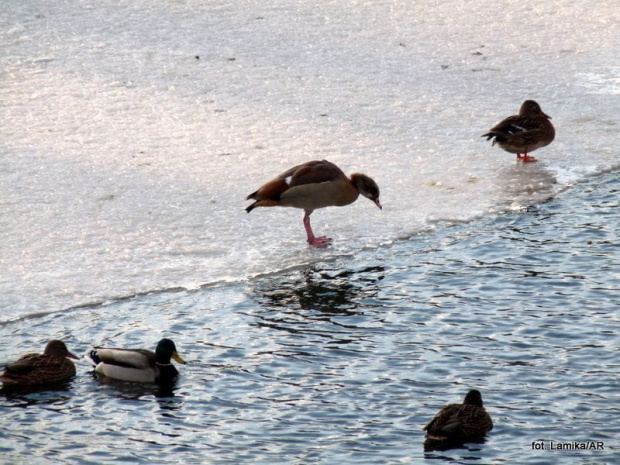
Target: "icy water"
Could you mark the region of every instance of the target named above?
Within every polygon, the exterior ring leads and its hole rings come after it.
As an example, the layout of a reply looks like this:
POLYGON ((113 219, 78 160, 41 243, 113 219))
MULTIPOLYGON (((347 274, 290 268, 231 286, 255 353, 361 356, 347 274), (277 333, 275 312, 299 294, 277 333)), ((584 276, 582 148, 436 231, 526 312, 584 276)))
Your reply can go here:
POLYGON ((4 323, 1 328, 0 361, 10 361, 18 350, 42 348, 49 338, 63 338, 74 352, 83 353, 94 343, 132 346, 155 343, 163 335, 173 338, 188 364, 180 368, 181 376, 172 394, 145 386, 101 383, 84 364, 66 390, 8 394, 0 397, 2 463, 319 463, 328 464, 447 463, 614 464, 620 459, 619 333, 620 281, 620 181, 616 170, 568 189, 556 198, 518 213, 509 213, 460 225, 448 225, 387 246, 235 284, 156 293, 4 323), (443 452, 423 452, 423 426, 443 404, 459 401, 470 387, 479 388, 496 426, 483 443, 443 452), (551 442, 602 441, 604 450, 572 452, 534 449, 533 443, 550 447, 551 442))

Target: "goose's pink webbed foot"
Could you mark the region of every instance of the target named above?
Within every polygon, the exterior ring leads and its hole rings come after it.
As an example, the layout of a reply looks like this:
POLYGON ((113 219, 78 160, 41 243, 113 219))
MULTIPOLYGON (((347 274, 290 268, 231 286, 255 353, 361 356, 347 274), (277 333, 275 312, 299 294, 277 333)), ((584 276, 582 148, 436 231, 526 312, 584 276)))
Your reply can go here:
POLYGON ((316 237, 313 232, 310 223, 310 218, 308 214, 306 214, 303 221, 307 234, 307 241, 311 246, 318 247, 325 247, 331 243, 332 239, 325 236, 316 237))
POLYGON ((308 242, 311 246, 318 247, 325 247, 331 243, 332 239, 325 236, 321 236, 323 237, 318 237, 308 238, 308 242))

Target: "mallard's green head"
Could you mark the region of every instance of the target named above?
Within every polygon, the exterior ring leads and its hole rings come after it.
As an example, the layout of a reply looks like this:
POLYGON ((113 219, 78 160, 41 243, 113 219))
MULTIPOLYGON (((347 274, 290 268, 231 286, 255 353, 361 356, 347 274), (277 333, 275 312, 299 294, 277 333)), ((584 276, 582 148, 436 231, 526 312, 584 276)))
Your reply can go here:
POLYGON ((187 363, 178 355, 174 342, 169 339, 165 338, 160 340, 157 346, 155 351, 156 355, 157 363, 162 364, 169 364, 172 358, 179 363, 183 364, 187 363))

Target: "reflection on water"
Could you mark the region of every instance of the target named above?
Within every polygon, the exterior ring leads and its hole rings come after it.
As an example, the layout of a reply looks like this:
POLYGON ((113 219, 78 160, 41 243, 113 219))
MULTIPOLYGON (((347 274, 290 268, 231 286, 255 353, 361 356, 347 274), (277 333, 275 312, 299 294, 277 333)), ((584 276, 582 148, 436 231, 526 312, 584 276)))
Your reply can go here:
MULTIPOLYGON (((434 441, 426 439, 423 446, 425 452, 443 452, 458 449, 466 450, 470 452, 479 452, 485 450, 480 446, 486 443, 486 438, 465 443, 461 441, 434 441)), ((431 458, 440 458, 440 456, 435 456, 431 454, 427 454, 426 457, 431 458)), ((442 457, 445 459, 451 461, 452 457, 442 457)))
MULTIPOLYGON (((510 165, 499 172, 497 182, 504 194, 503 198, 509 205, 526 206, 541 202, 550 198, 556 194, 557 184, 556 174, 548 170, 543 160, 533 163, 528 163, 516 162, 510 165)), ((545 159, 542 154, 540 159, 545 159)))
POLYGON ((0 391, 0 396, 5 397, 9 405, 13 407, 21 407, 25 408, 38 405, 62 405, 67 403, 72 397, 72 381, 66 381, 68 382, 58 383, 51 387, 33 386, 26 387, 8 386, 4 386, 0 391))
POLYGON ((384 268, 380 266, 373 266, 357 270, 329 269, 317 269, 317 267, 310 267, 300 272, 286 276, 274 277, 257 281, 254 294, 259 299, 264 301, 273 308, 282 309, 286 312, 295 309, 310 310, 320 313, 317 318, 328 318, 330 313, 345 314, 355 314, 360 300, 374 297, 378 290, 377 284, 383 277, 384 268))
POLYGON ((34 345, 58 335, 83 353, 98 342, 111 339, 120 346, 137 346, 166 334, 174 339, 188 359, 172 392, 161 392, 156 386, 106 382, 92 376, 92 369, 81 365, 67 390, 0 396, 0 449, 7 464, 32 458, 35 447, 38 460, 73 463, 292 463, 355 464, 443 462, 462 463, 614 463, 620 431, 617 402, 620 288, 620 203, 620 178, 611 174, 528 210, 468 224, 450 225, 382 249, 367 250, 302 270, 193 292, 155 293, 91 308, 4 325, 0 359, 14 357, 8 351, 24 338, 34 345), (445 451, 424 451, 424 427, 441 406, 473 387, 480 388, 495 425, 484 442, 445 451), (571 452, 534 450, 531 443, 538 441, 604 441, 603 451, 571 452), (34 326, 45 335, 30 336, 34 326))
POLYGON ((175 397, 172 389, 168 388, 164 390, 160 390, 156 396, 159 405, 162 411, 162 415, 170 415, 172 412, 179 411, 183 408, 183 401, 181 397, 175 397))
POLYGON ((261 279, 256 281, 249 295, 261 305, 261 311, 254 314, 255 325, 292 333, 301 333, 322 339, 333 346, 345 346, 365 337, 364 325, 369 321, 363 314, 379 291, 379 284, 384 275, 384 268, 380 266, 363 266, 357 269, 353 269, 311 266, 306 269, 287 275, 261 279), (348 318, 355 315, 359 316, 354 321, 348 318))
POLYGON ((177 389, 176 384, 162 386, 152 383, 141 383, 124 381, 108 377, 93 371, 92 376, 96 381, 107 388, 107 392, 120 398, 131 400, 139 400, 145 397, 154 397, 164 399, 172 399, 174 396, 174 391, 177 389))

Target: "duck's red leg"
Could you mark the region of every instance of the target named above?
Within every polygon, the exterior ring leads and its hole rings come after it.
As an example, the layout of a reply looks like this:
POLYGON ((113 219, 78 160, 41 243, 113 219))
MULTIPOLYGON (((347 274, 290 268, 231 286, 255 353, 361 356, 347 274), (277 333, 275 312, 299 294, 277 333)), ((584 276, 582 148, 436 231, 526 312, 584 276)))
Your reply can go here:
POLYGON ((525 163, 529 163, 536 162, 537 160, 535 157, 531 156, 528 155, 526 151, 520 158, 521 161, 525 163))
POLYGON ((306 213, 303 220, 304 226, 306 230, 307 236, 307 241, 311 246, 320 247, 324 247, 328 245, 331 241, 331 239, 324 236, 320 237, 315 237, 311 227, 310 220, 310 215, 306 213))
POLYGON ((536 162, 537 160, 535 157, 531 156, 528 155, 527 152, 524 152, 524 154, 518 153, 517 154, 517 160, 526 163, 536 162))

